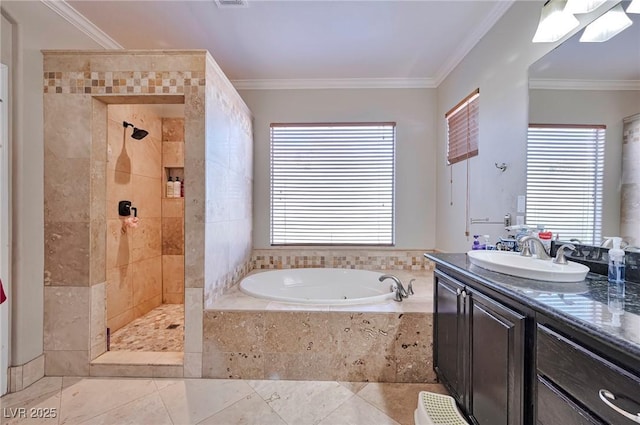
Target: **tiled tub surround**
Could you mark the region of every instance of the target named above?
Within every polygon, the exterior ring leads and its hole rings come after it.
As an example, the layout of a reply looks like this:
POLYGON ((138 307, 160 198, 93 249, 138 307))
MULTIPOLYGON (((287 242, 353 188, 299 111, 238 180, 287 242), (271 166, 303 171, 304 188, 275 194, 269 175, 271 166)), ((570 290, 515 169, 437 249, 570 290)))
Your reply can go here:
POLYGON ((432 367, 432 273, 428 271, 399 271, 392 272, 405 283, 415 277, 414 287, 416 294, 400 303, 393 301, 370 305, 332 306, 297 305, 253 298, 240 292, 237 285, 221 296, 204 314, 203 377, 254 379, 334 380, 390 382, 436 382, 432 367))
POLYGON ((106 351, 106 243, 108 214, 106 182, 107 168, 107 104, 184 103, 184 139, 188 141, 184 154, 185 196, 184 203, 185 349, 183 363, 170 372, 177 376, 200 377, 202 366, 202 328, 205 294, 220 291, 226 277, 250 262, 251 253, 252 133, 250 112, 231 84, 208 53, 202 50, 179 51, 44 51, 44 235, 45 239, 44 302, 44 346, 46 375, 90 375, 90 361, 106 351))

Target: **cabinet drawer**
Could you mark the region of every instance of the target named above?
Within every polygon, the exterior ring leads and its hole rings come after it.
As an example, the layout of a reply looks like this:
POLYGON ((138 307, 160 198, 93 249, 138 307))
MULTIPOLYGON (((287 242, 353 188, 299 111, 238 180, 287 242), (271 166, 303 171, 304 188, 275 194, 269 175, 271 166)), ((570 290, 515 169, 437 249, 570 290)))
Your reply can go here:
POLYGON ((538 374, 547 378, 576 400, 586 409, 594 413, 608 423, 612 424, 629 425, 640 423, 640 416, 635 420, 626 417, 616 409, 636 415, 640 412, 640 378, 624 370, 591 352, 586 348, 575 343, 542 325, 538 325, 537 336, 537 364, 538 374), (601 398, 606 392, 615 395, 616 399, 605 402, 601 398))
POLYGON ((562 394, 550 383, 538 375, 537 390, 537 400, 536 404, 537 408, 537 425, 556 425, 560 424, 569 425, 602 425, 602 422, 594 418, 562 394))

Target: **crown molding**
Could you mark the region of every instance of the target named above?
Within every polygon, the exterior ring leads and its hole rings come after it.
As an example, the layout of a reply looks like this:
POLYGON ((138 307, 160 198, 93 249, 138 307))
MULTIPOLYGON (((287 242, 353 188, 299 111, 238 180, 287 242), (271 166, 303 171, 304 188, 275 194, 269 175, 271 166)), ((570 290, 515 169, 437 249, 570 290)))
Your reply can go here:
POLYGON ((123 46, 114 40, 107 34, 81 14, 64 0, 41 0, 41 2, 59 15, 82 32, 88 36, 102 47, 106 49, 123 49, 123 46))
POLYGON ((436 87, 440 85, 444 80, 456 67, 476 45, 489 31, 507 11, 516 0, 505 0, 497 2, 489 14, 471 34, 464 40, 443 65, 435 74, 434 82, 436 87))
POLYGON ((529 79, 529 89, 567 90, 640 90, 640 80, 583 80, 561 79, 529 79))
POLYGON ((403 88, 436 88, 435 80, 428 78, 344 78, 342 79, 255 79, 233 80, 231 81, 235 88, 239 90, 244 89, 269 90, 294 89, 368 89, 372 88, 376 89, 403 88))

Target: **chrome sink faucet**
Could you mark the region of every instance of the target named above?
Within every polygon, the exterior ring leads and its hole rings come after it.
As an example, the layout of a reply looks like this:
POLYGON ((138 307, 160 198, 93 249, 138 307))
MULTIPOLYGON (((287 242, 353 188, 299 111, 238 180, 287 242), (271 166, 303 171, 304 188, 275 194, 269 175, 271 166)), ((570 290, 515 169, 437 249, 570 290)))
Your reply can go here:
POLYGON ((557 264, 565 265, 568 263, 565 256, 565 249, 569 249, 569 250, 573 251, 577 250, 575 246, 571 244, 563 244, 562 246, 558 248, 555 259, 552 261, 557 264))
POLYGON ((521 256, 530 257, 532 256, 531 250, 528 243, 529 241, 535 245, 535 251, 538 258, 542 260, 547 260, 552 259, 547 252, 545 247, 541 240, 535 236, 531 235, 529 236, 522 237, 519 241, 522 246, 521 256))
MULTIPOLYGON (((389 279, 393 280, 396 286, 395 289, 395 296, 394 300, 401 303, 403 298, 408 298, 409 294, 405 289, 400 280, 400 279, 393 275, 386 274, 379 277, 379 281, 382 282, 386 279, 389 279)), ((411 292, 413 292, 411 286, 411 282, 410 285, 411 292)), ((393 285, 392 288, 393 291, 393 285)))

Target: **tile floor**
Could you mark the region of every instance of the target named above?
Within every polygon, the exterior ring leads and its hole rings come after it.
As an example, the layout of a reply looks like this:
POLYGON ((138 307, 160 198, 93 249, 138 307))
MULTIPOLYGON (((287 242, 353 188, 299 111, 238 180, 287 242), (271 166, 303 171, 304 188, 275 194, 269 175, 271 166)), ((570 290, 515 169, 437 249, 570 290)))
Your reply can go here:
POLYGON ((184 304, 163 304, 119 329, 111 335, 110 351, 139 351, 162 352, 182 352, 184 345, 184 304))
POLYGON ((264 381, 196 379, 90 378, 66 377, 45 377, 25 390, 4 396, 0 401, 1 408, 0 424, 119 424, 147 424, 154 425, 171 424, 248 425, 339 425, 346 424, 361 425, 413 424, 413 413, 417 403, 417 393, 422 390, 447 393, 440 384, 353 383, 324 381, 264 381), (37 419, 28 416, 48 413, 55 418, 37 419), (22 412, 26 413, 27 419, 20 418, 22 412))

